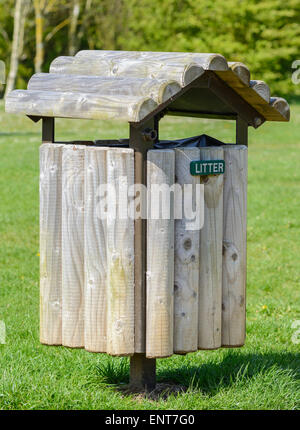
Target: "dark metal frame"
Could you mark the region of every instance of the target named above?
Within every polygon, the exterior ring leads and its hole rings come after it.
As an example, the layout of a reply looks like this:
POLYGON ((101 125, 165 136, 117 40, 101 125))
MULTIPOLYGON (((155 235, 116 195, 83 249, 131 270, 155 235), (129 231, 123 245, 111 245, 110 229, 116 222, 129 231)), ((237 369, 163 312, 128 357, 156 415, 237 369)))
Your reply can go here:
MULTIPOLYGON (((156 384, 156 359, 147 359, 145 354, 146 348, 146 263, 147 253, 146 232, 147 226, 146 219, 139 218, 135 220, 134 229, 135 259, 134 271, 135 275, 135 353, 130 360, 130 385, 133 390, 146 390, 150 391, 154 389, 156 384)), ((154 143, 158 138, 158 126, 159 120, 156 116, 139 128, 130 125, 129 146, 134 149, 135 169, 134 176, 135 180, 135 184, 140 184, 147 185, 147 153, 149 149, 153 148, 154 143)), ((147 209, 145 208, 140 208, 140 214, 147 209)))
POLYGON ((55 118, 51 117, 43 117, 42 120, 42 142, 45 143, 54 143, 55 139, 55 118))
MULTIPOLYGON (((250 105, 238 94, 215 74, 210 71, 206 71, 205 73, 183 88, 176 94, 168 100, 160 105, 152 112, 141 121, 138 123, 131 123, 133 126, 140 127, 152 118, 160 118, 165 115, 184 116, 192 116, 200 118, 225 119, 237 120, 238 117, 242 118, 247 124, 257 128, 265 122, 265 118, 250 105), (205 109, 201 110, 197 110, 197 100, 195 100, 195 108, 192 110, 178 110, 173 106, 177 100, 185 96, 192 97, 193 89, 207 89, 222 101, 223 105, 229 107, 229 112, 213 112, 205 109)), ((205 99, 201 102, 205 105, 205 99)))

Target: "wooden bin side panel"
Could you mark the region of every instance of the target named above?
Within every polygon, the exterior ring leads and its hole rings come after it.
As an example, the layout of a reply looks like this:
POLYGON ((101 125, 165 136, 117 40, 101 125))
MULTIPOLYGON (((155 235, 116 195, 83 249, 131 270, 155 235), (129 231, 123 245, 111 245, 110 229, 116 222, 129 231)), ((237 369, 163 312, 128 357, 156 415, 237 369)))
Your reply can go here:
POLYGON ((194 195, 200 191, 195 187, 200 185, 200 177, 190 175, 190 161, 200 159, 200 148, 181 148, 175 150, 175 170, 176 184, 182 186, 182 195, 179 195, 182 213, 182 219, 175 219, 175 235, 174 302, 174 353, 185 353, 197 350, 198 342, 198 295, 199 273, 199 229, 190 229, 188 224, 191 220, 185 217, 184 201, 187 197, 184 186, 186 184, 192 185, 194 195))
POLYGON ((84 347, 84 160, 85 146, 66 145, 63 149, 62 162, 62 265, 62 345, 72 347, 84 347))
POLYGON ((62 287, 61 278, 62 269, 61 219, 62 205, 61 190, 61 175, 62 145, 52 144, 42 144, 40 147, 40 339, 41 343, 52 345, 61 345, 62 341, 62 287))
MULTIPOLYGON (((107 297, 107 353, 113 355, 132 355, 134 352, 134 220, 125 215, 123 220, 120 210, 128 205, 128 194, 120 186, 124 186, 126 180, 128 187, 134 186, 134 152, 132 149, 110 148, 107 153, 107 173, 108 185, 113 187, 116 192, 117 209, 116 216, 107 216, 107 270, 108 274, 107 297)), ((113 201, 109 195, 108 200, 108 205, 113 201)))
POLYGON ((85 246, 84 257, 85 279, 85 300, 84 343, 85 349, 94 352, 106 352, 106 346, 107 340, 106 336, 107 314, 106 310, 107 304, 107 266, 106 237, 107 233, 106 220, 99 209, 101 186, 105 185, 107 176, 106 168, 107 148, 86 147, 85 152, 85 205, 84 238, 85 246))
MULTIPOLYGON (((147 244, 147 289, 146 312, 146 354, 147 358, 166 357, 173 354, 174 290, 174 221, 172 216, 168 219, 164 219, 160 216, 155 220, 149 213, 149 208, 152 209, 158 196, 151 192, 148 201, 147 244)), ((175 162, 174 150, 149 150, 147 156, 147 174, 148 194, 149 192, 149 184, 164 185, 169 186, 174 184, 175 162)))
MULTIPOLYGON (((215 175, 204 176, 201 180, 204 185, 204 224, 200 232, 200 259, 199 294, 199 321, 198 344, 199 349, 215 349, 221 347, 222 281, 222 249, 223 227, 223 174, 215 175)), ((206 148, 201 148, 201 160, 223 160, 223 149, 218 147, 208 147, 206 148)))
MULTIPOLYGON (((42 145, 40 152, 40 236, 41 274, 41 343, 79 347, 98 352, 107 352, 112 355, 132 355, 134 351, 134 220, 129 218, 101 220, 97 217, 97 184, 106 183, 115 186, 117 202, 120 192, 119 185, 126 177, 128 186, 134 185, 134 151, 127 148, 90 148, 78 145, 60 145, 51 143, 42 145)), ((207 177, 204 184, 204 223, 200 235, 185 229, 185 220, 176 220, 174 230, 174 219, 149 219, 147 223, 147 276, 146 357, 165 357, 177 352, 184 353, 196 350, 194 331, 198 329, 198 349, 213 349, 223 346, 233 347, 243 345, 245 337, 246 236, 247 184, 247 147, 240 145, 228 145, 221 148, 202 148, 200 153, 199 148, 148 151, 147 161, 147 184, 173 185, 176 173, 178 183, 198 182, 199 178, 189 176, 189 163, 183 162, 188 152, 191 159, 222 159, 224 150, 225 174, 207 177), (182 284, 187 294, 179 294, 174 285, 182 284), (199 301, 195 288, 199 284, 199 301), (221 256, 222 236, 223 240, 223 257, 221 256), (197 251, 201 256, 199 266, 197 251), (192 245, 188 247, 184 245, 186 241, 192 245), (222 311, 220 303, 222 293, 222 311)), ((120 205, 130 204, 125 193, 120 205)), ((151 198, 148 202, 151 209, 151 198)))
POLYGON ((223 266, 222 319, 222 346, 234 347, 243 345, 245 340, 245 330, 246 320, 245 316, 246 306, 246 265, 247 261, 246 254, 247 243, 246 245, 247 236, 246 232, 247 222, 247 147, 242 145, 229 145, 224 147, 225 168, 224 185, 223 246, 223 266))

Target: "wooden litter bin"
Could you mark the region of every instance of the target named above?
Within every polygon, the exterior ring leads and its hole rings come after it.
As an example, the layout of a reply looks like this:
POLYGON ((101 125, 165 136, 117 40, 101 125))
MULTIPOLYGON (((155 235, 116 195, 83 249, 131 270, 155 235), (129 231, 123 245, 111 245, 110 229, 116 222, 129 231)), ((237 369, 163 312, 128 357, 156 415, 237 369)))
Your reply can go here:
MULTIPOLYGON (((6 98, 6 112, 27 114, 34 121, 42 120, 42 144, 40 152, 40 341, 48 345, 60 345, 113 355, 131 357, 130 383, 134 388, 152 390, 155 386, 155 359, 205 349, 243 346, 245 339, 247 166, 248 125, 257 128, 266 121, 289 121, 289 107, 284 99, 270 97, 269 87, 263 82, 250 80, 250 71, 242 63, 228 63, 223 56, 216 54, 137 52, 115 51, 81 51, 74 57, 60 57, 51 62, 50 73, 36 74, 30 79, 27 90, 15 90, 6 98), (167 114, 236 120, 236 144, 200 147, 178 146, 167 148, 158 145, 159 120, 167 114), (54 136, 54 117, 125 120, 129 122, 130 132, 128 141, 56 142, 54 136), (176 217, 179 190, 186 186, 200 190, 204 224, 191 230, 188 217, 176 217), (153 193, 142 198, 142 185, 174 187, 167 202, 170 209, 169 217, 150 217, 149 212, 155 204, 153 193), (116 190, 116 211, 121 214, 124 208, 132 207, 135 197, 140 196, 139 211, 147 217, 114 216, 99 217, 102 199, 109 194, 109 186, 116 190), (131 189, 131 194, 123 191, 131 189)), ((111 199, 105 205, 114 206, 111 199)))

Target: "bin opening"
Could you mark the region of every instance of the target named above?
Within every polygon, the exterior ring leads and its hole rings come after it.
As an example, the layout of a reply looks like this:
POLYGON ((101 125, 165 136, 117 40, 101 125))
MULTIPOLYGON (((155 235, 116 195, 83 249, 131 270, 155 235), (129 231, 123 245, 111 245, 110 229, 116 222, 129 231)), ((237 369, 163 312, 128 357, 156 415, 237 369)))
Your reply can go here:
MULTIPOLYGON (((160 140, 154 144, 154 149, 172 149, 181 147, 186 148, 191 147, 198 147, 221 146, 225 144, 225 143, 206 134, 201 134, 203 135, 194 136, 182 139, 168 140, 160 140)), ((129 139, 120 139, 118 140, 104 140, 84 141, 80 141, 60 142, 66 144, 83 144, 92 146, 103 147, 116 147, 125 148, 129 147, 129 139)), ((60 143, 59 141, 55 143, 60 143)))

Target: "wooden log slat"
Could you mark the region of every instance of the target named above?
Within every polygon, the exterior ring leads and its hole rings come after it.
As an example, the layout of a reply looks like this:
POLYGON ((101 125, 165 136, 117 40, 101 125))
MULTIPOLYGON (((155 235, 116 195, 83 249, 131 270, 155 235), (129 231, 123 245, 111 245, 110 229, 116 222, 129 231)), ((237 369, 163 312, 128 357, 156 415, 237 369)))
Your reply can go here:
POLYGON ((52 117, 80 118, 85 119, 115 119, 136 122, 140 121, 157 107, 157 103, 151 98, 128 96, 121 95, 117 96, 110 95, 106 96, 100 96, 88 93, 77 93, 49 91, 25 90, 13 90, 6 99, 6 111, 10 113, 22 113, 29 115, 52 117))
MULTIPOLYGON (((126 180, 128 187, 133 186, 134 182, 134 150, 127 148, 110 148, 107 152, 107 179, 108 185, 112 186, 116 190, 117 208, 116 216, 107 216, 107 266, 108 276, 107 299, 107 353, 111 355, 132 355, 134 352, 134 220, 128 217, 121 218, 120 207, 125 207, 128 203, 128 195, 118 187, 126 180)), ((112 202, 110 195, 108 198, 108 205, 112 202)))
MULTIPOLYGON (((200 232, 200 264, 199 287, 199 316, 198 345, 199 349, 215 349, 221 346, 222 293, 222 249, 223 227, 223 174, 202 177, 201 181, 204 185, 204 224, 200 232)), ((223 149, 219 147, 208 147, 206 148, 201 148, 201 160, 223 160, 223 149)))
POLYGON ((113 50, 80 50, 75 54, 75 58, 83 60, 100 59, 104 59, 108 61, 115 60, 134 60, 132 59, 139 60, 141 57, 142 51, 133 51, 113 50))
MULTIPOLYGON (((175 220, 175 268, 174 291, 174 353, 186 353, 197 350, 198 344, 198 296, 199 274, 199 240, 200 234, 198 229, 190 230, 188 224, 191 220, 186 218, 184 212, 184 202, 182 199, 182 210, 183 218, 175 220)), ((200 159, 200 148, 183 148, 175 150, 175 171, 176 183, 182 186, 185 184, 192 184, 194 193, 196 193, 196 185, 200 186, 200 177, 190 175, 190 161, 200 159)))
POLYGON ((270 88, 264 81, 252 80, 250 82, 250 87, 256 92, 268 103, 270 102, 270 88))
MULTIPOLYGON (((290 117, 290 109, 289 105, 286 100, 280 97, 271 97, 270 100, 270 106, 278 112, 288 121, 289 121, 290 117)), ((277 116, 274 115, 274 119, 276 117, 277 119, 277 116)))
POLYGON ((183 87, 204 73, 204 69, 200 63, 184 58, 179 58, 174 61, 164 63, 158 59, 154 59, 150 57, 142 61, 134 59, 122 59, 113 61, 109 59, 94 58, 88 59, 73 57, 59 57, 50 64, 50 73, 56 74, 61 73, 65 74, 86 75, 95 75, 105 77, 143 78, 161 80, 165 80, 167 75, 169 80, 178 82, 183 87))
POLYGON ((249 87, 250 85, 250 72, 247 66, 244 64, 240 62, 229 62, 228 64, 230 69, 232 70, 234 74, 238 76, 241 81, 247 86, 249 87))
POLYGON ((127 78, 109 77, 105 77, 82 75, 72 75, 48 73, 39 73, 32 76, 28 84, 28 90, 68 92, 91 93, 103 96, 111 95, 116 97, 121 96, 146 97, 150 97, 158 103, 162 103, 166 101, 181 89, 180 85, 174 81, 150 79, 127 78))
MULTIPOLYGON (((72 56, 61 56, 57 57, 51 62, 49 70, 50 73, 61 73, 66 74, 65 70, 70 69, 74 69, 73 65, 75 64, 75 58, 72 56)), ((77 74, 75 71, 76 74, 87 75, 93 74, 91 70, 90 64, 86 61, 84 71, 83 73, 78 72, 77 74)), ((109 74, 110 70, 108 66, 106 71, 103 67, 103 73, 100 74, 100 76, 105 76, 108 72, 109 74)), ((103 66, 104 67, 105 63, 103 66)))
MULTIPOLYGON (((160 213, 157 219, 152 219, 148 211, 147 232, 147 289, 146 312, 146 357, 151 358, 166 357, 173 354, 173 335, 174 313, 174 220, 171 213, 171 219, 163 219, 160 213)), ((150 150, 147 154, 147 184, 168 185, 174 185, 175 161, 175 155, 173 150, 150 150)), ((153 211, 154 204, 158 204, 159 193, 155 195, 153 191, 148 200, 148 207, 153 211)))
POLYGON ((85 146, 66 145, 63 149, 62 158, 62 345, 72 347, 84 347, 84 160, 85 146))
POLYGON ((154 61, 162 63, 160 64, 170 65, 182 62, 194 62, 200 65, 205 70, 228 70, 228 65, 226 60, 222 55, 213 53, 197 53, 175 52, 158 52, 136 51, 116 51, 94 50, 82 50, 77 53, 75 57, 76 59, 85 60, 104 60, 115 65, 130 60, 139 63, 147 61, 154 61))
POLYGON ((85 349, 94 352, 106 352, 107 336, 106 329, 107 311, 106 313, 107 299, 107 263, 106 240, 107 229, 106 226, 106 220, 102 218, 98 210, 100 186, 106 183, 106 158, 107 148, 91 147, 86 147, 85 152, 85 215, 84 226, 85 248, 84 256, 85 270, 85 310, 84 341, 85 349))
POLYGON ((247 220, 247 147, 242 145, 223 145, 225 164, 224 188, 223 229, 223 266, 222 289, 222 346, 233 347, 241 346, 244 344, 245 336, 246 267, 246 242, 247 236, 246 232, 247 220))
POLYGON ((62 341, 62 284, 61 280, 62 272, 62 250, 61 225, 62 201, 61 192, 62 186, 61 182, 62 166, 62 149, 63 145, 52 144, 42 144, 40 147, 40 341, 45 344, 52 345, 61 345, 62 341))

